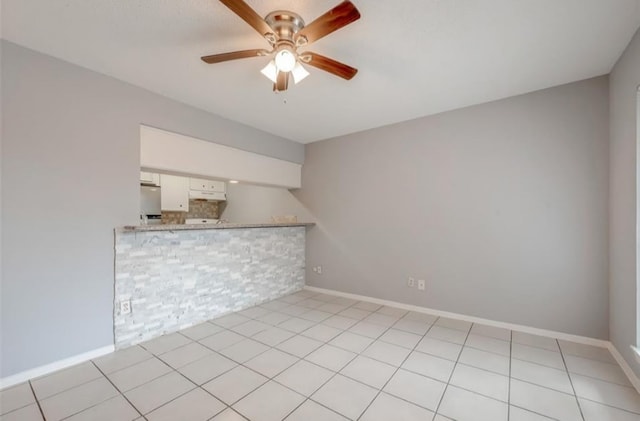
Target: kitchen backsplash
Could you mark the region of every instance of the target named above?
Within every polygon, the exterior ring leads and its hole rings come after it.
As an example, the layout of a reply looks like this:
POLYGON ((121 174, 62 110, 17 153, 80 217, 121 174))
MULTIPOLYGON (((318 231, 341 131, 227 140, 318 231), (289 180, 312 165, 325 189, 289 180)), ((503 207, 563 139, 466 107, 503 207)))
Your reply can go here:
POLYGON ((220 210, 219 203, 215 202, 200 200, 189 200, 189 212, 162 211, 162 224, 184 224, 186 219, 196 218, 219 219, 220 210))

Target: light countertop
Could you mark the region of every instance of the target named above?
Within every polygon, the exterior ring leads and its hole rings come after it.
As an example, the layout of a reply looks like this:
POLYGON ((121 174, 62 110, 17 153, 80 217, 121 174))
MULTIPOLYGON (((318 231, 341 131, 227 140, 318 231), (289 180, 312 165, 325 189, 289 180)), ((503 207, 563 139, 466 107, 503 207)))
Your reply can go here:
POLYGON ((297 222, 293 223, 231 223, 209 224, 179 224, 175 225, 169 224, 147 225, 129 225, 115 229, 120 232, 136 232, 159 231, 201 230, 228 229, 261 228, 301 227, 311 227, 315 225, 315 223, 310 223, 297 222))

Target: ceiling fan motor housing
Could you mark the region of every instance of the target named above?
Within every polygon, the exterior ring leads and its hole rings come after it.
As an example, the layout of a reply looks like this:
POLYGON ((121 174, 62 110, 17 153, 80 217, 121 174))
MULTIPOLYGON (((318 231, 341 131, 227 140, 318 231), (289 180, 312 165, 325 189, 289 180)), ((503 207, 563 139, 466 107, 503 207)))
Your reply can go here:
POLYGON ((298 14, 288 11, 279 10, 269 13, 265 18, 266 23, 272 28, 277 38, 277 45, 282 41, 289 43, 293 45, 294 41, 294 35, 302 29, 305 25, 304 21, 298 14))

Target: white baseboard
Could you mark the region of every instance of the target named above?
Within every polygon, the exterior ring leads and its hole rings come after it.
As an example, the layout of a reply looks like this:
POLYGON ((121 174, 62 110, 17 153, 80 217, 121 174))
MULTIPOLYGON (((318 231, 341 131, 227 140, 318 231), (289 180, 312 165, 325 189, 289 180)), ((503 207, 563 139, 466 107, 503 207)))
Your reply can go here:
POLYGON ((636 390, 640 393, 640 380, 619 352, 611 342, 603 340, 560 332, 521 325, 490 320, 456 313, 448 312, 386 300, 371 297, 315 287, 305 286, 305 290, 357 300, 371 302, 377 304, 390 306, 407 310, 476 323, 528 333, 541 336, 564 340, 605 348, 609 350, 624 372, 636 390))
POLYGON ((528 333, 541 336, 549 337, 605 348, 609 348, 609 341, 559 332, 522 325, 502 322, 471 316, 438 310, 387 300, 321 288, 305 286, 306 290, 358 300, 371 302, 377 304, 391 306, 407 310, 430 314, 437 316, 451 318, 485 325, 528 333))
POLYGON ((616 361, 622 369, 636 390, 640 393, 640 380, 627 362, 622 355, 613 344, 609 341, 608 348, 611 353, 616 361))
POLYGON ((95 358, 114 352, 114 345, 110 345, 64 359, 28 370, 6 377, 0 379, 0 390, 41 376, 46 375, 65 368, 88 361, 95 358))

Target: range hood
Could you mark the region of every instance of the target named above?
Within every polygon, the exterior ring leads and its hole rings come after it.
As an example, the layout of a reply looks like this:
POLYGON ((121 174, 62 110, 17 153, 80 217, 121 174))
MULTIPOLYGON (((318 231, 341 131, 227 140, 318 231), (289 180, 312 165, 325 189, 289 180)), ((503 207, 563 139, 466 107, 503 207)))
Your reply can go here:
POLYGON ((226 193, 220 192, 209 191, 193 190, 189 190, 189 199, 191 200, 195 199, 196 200, 204 200, 218 202, 226 201, 226 193))

